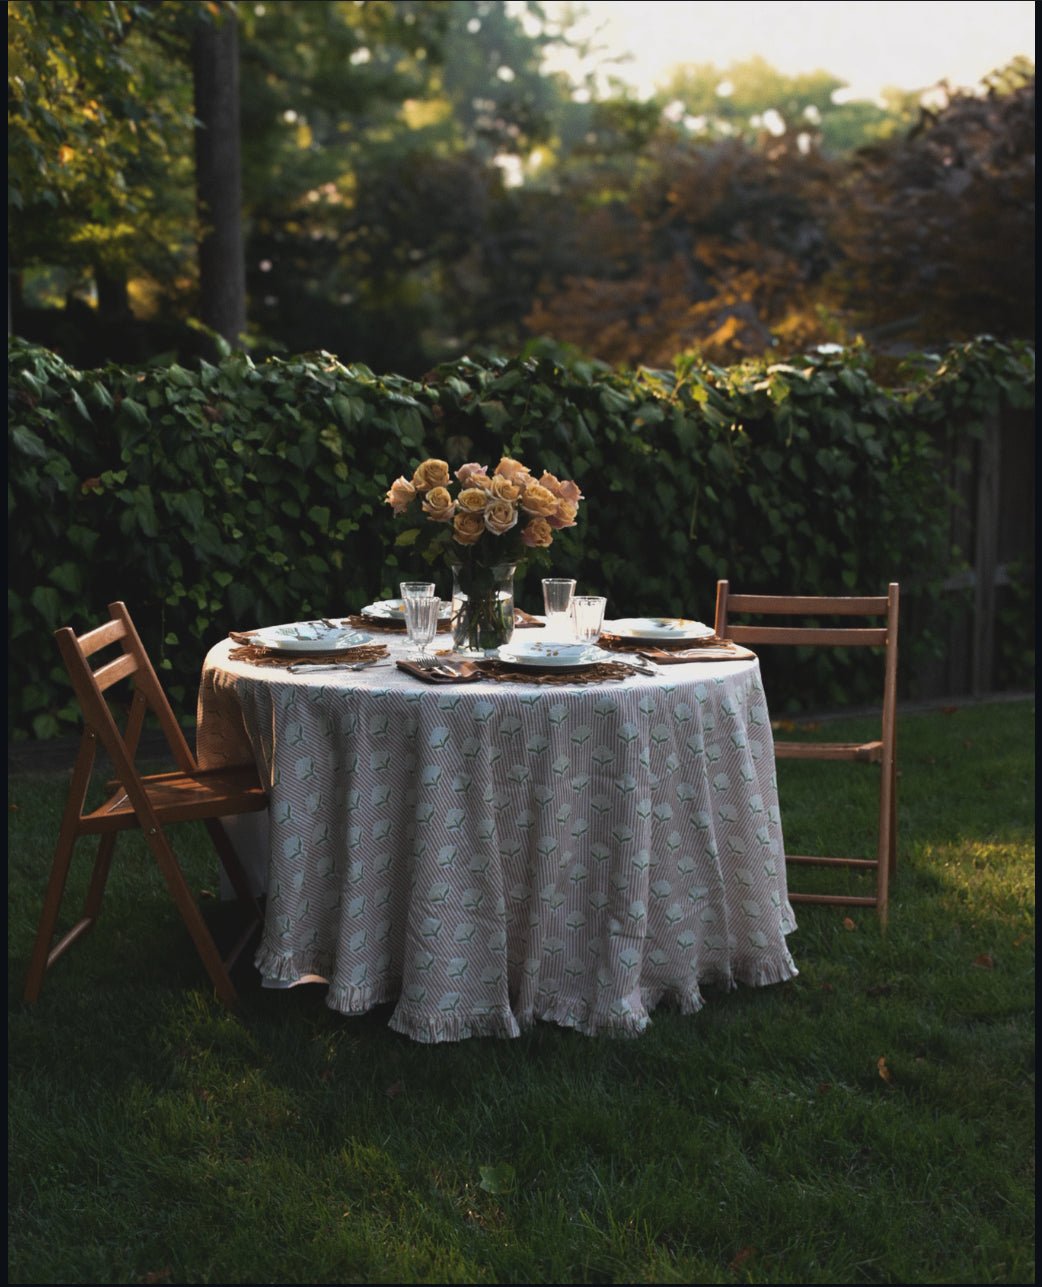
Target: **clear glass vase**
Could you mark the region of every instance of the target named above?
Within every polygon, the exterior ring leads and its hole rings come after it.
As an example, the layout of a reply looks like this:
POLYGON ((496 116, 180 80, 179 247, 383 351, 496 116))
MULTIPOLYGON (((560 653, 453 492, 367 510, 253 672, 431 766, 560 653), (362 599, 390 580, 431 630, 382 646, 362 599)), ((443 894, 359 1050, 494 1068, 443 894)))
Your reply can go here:
POLYGON ((455 651, 466 655, 483 656, 494 653, 497 648, 511 640, 514 632, 514 580, 517 564, 504 563, 488 567, 465 567, 456 563, 452 565, 453 582, 451 627, 455 651))

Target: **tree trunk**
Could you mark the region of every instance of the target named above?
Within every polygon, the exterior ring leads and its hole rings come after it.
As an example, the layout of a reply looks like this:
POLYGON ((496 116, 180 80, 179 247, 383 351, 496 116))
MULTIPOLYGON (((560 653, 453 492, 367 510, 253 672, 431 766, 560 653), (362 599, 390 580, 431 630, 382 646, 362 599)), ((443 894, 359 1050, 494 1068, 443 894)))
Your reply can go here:
POLYGON ((196 21, 193 43, 193 79, 196 118, 195 143, 197 206, 202 228, 198 252, 200 279, 200 319, 233 347, 240 346, 246 323, 245 274, 241 211, 238 27, 234 14, 225 8, 216 22, 205 12, 196 21))

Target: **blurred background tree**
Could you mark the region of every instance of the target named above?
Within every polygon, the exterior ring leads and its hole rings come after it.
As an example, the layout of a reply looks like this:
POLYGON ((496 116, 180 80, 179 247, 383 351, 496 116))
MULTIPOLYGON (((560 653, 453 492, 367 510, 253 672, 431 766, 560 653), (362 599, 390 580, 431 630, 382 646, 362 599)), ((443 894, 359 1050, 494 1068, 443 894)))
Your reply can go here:
POLYGON ((542 70, 548 50, 572 43, 569 24, 551 23, 540 4, 465 0, 239 0, 13 2, 9 4, 9 331, 49 345, 80 365, 198 355, 208 320, 198 265, 207 225, 196 211, 192 37, 201 22, 235 21, 238 51, 245 344, 256 354, 325 348, 345 359, 412 376, 467 351, 515 351, 542 334, 613 363, 662 365, 689 351, 723 362, 767 352, 782 356, 823 341, 940 342, 985 330, 1000 336, 1033 336, 1034 68, 1024 61, 995 75, 979 94, 959 93, 924 109, 916 95, 893 89, 875 104, 846 100, 844 83, 824 70, 787 77, 763 60, 683 67, 647 102, 612 81, 609 92, 542 70))

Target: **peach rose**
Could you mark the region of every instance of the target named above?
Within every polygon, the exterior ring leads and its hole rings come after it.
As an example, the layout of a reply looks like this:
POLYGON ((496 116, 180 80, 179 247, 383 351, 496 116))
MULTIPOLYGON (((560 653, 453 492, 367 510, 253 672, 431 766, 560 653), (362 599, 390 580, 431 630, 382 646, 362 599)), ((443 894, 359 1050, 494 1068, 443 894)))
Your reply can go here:
POLYGON ((479 478, 487 478, 487 466, 471 462, 464 464, 454 473, 462 488, 479 486, 479 478))
POLYGON ((530 548, 544 548, 550 546, 553 540, 553 531, 546 519, 537 517, 530 520, 521 533, 522 544, 530 548))
POLYGON ((525 488, 520 503, 524 511, 537 517, 547 518, 557 513, 558 499, 552 492, 538 484, 533 483, 525 488))
POLYGON ((424 492, 436 487, 445 487, 448 483, 450 477, 447 462, 436 459, 427 459, 418 466, 412 478, 412 484, 417 492, 424 492))
POLYGON ((488 500, 486 492, 475 486, 466 488, 460 492, 458 499, 459 508, 466 512, 479 514, 483 512, 488 500))
POLYGON ((457 511, 453 520, 453 540, 462 545, 473 545, 478 541, 485 531, 484 519, 481 514, 462 512, 457 511))
POLYGON ((392 483, 386 495, 386 502, 391 505, 396 514, 401 514, 406 510, 415 498, 416 490, 412 483, 402 475, 392 483))
POLYGON ((448 522, 452 520, 456 507, 449 492, 445 487, 439 486, 431 489, 421 502, 421 508, 431 521, 442 522, 448 522))
POLYGON ((566 500, 577 505, 582 498, 582 494, 576 483, 570 480, 561 481, 548 472, 544 472, 538 483, 560 499, 566 500))
POLYGON ((530 470, 518 461, 509 457, 502 457, 494 472, 495 476, 503 477, 516 484, 523 487, 531 478, 530 470))
POLYGON ((486 507, 484 514, 484 522, 486 529, 495 535, 501 535, 513 528, 518 520, 518 512, 516 506, 505 500, 495 500, 486 507))
POLYGON ((555 514, 548 517, 547 521, 552 528, 557 529, 574 526, 577 512, 577 503, 562 499, 557 501, 557 509, 555 514))
POLYGON ((520 486, 503 476, 496 475, 492 478, 489 489, 490 494, 496 499, 513 503, 518 501, 522 490, 520 486))

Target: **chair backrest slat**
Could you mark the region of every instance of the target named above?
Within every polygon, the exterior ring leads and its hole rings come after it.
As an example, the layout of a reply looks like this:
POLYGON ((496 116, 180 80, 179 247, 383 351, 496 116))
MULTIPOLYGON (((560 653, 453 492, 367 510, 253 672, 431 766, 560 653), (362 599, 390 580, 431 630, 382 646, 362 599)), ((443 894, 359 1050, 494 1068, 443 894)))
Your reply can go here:
POLYGON ((786 627, 749 626, 729 623, 727 627, 727 637, 737 643, 749 643, 795 645, 862 646, 885 646, 888 640, 887 628, 874 627, 870 628, 786 627))
POLYGON ((136 672, 139 668, 138 660, 133 654, 126 653, 100 667, 92 675, 99 690, 103 692, 122 679, 136 672))
POLYGON ((77 637, 77 648, 85 657, 89 657, 101 649, 119 641, 125 637, 126 631, 124 623, 117 619, 105 623, 77 637))
POLYGON ((729 609, 740 612, 753 612, 765 614, 848 615, 886 616, 888 610, 888 598, 884 596, 862 597, 830 596, 787 596, 744 594, 728 594, 729 609))

